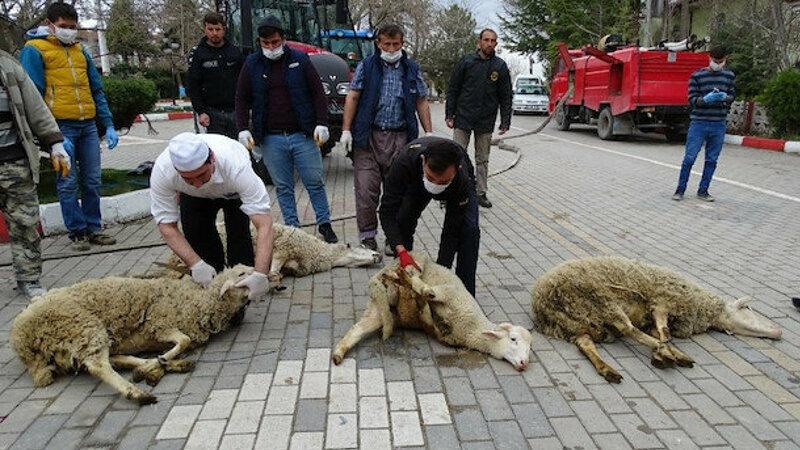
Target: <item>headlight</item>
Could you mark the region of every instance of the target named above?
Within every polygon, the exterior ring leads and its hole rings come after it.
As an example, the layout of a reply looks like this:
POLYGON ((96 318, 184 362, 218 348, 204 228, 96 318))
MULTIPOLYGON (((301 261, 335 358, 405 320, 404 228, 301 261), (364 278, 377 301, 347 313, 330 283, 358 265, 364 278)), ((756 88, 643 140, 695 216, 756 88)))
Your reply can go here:
POLYGON ((328 96, 331 94, 331 88, 329 83, 323 81, 322 84, 323 90, 325 95, 328 96))
POLYGON ((338 95, 347 95, 349 91, 349 82, 342 82, 337 84, 336 89, 338 95))

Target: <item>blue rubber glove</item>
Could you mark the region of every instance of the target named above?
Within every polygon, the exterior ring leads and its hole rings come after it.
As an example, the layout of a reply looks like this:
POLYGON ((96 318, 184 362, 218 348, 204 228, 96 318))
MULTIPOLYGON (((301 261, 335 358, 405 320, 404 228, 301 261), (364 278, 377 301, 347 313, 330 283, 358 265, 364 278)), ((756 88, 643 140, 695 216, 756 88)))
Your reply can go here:
POLYGON ((706 103, 710 103, 719 102, 725 100, 726 96, 726 94, 722 92, 710 92, 703 97, 703 101, 706 103))
POLYGON ((64 137, 63 145, 68 154, 73 155, 74 155, 75 149, 74 145, 71 141, 70 139, 65 136, 64 137))
POLYGON ((107 128, 106 133, 106 137, 107 143, 109 150, 113 149, 117 146, 119 142, 119 138, 114 128, 107 128))

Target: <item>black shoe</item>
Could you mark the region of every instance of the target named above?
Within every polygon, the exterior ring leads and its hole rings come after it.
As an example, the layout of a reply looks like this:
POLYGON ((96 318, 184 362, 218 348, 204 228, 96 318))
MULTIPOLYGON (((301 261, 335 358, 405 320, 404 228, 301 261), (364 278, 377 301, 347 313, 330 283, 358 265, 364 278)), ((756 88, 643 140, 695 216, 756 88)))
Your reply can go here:
POLYGON ((318 226, 318 230, 319 232, 327 243, 338 243, 338 237, 334 232, 332 228, 330 223, 325 223, 318 226))
POLYGON ((87 239, 89 243, 97 245, 113 245, 117 243, 116 239, 108 235, 96 232, 89 232, 87 235, 87 239))
POLYGON ((792 300, 793 305, 798 309, 800 309, 800 297, 793 297, 792 300))
POLYGON ((488 200, 486 193, 482 193, 478 194, 477 199, 479 205, 484 208, 490 208, 494 205, 488 200))
POLYGON ((361 244, 363 247, 376 252, 378 247, 376 239, 374 237, 372 238, 368 238, 361 240, 361 244))
POLYGON ((713 202, 716 200, 715 199, 710 193, 706 192, 698 192, 697 194, 697 198, 704 201, 709 202, 713 202))

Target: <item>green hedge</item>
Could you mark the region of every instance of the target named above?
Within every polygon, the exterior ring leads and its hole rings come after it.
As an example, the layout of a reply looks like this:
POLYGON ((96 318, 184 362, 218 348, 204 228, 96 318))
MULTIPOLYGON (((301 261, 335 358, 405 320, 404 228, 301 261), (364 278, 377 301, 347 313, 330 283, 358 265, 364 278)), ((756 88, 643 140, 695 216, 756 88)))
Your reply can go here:
MULTIPOLYGON (((104 91, 108 100, 110 109, 114 119, 115 129, 131 127, 137 115, 145 113, 151 110, 158 99, 158 92, 154 82, 141 76, 123 77, 110 76, 103 78, 104 91)), ((105 134, 101 130, 101 135, 105 134)))
POLYGON ((767 82, 764 90, 757 100, 766 107, 771 125, 779 136, 791 137, 800 135, 800 69, 787 69, 780 72, 767 82))

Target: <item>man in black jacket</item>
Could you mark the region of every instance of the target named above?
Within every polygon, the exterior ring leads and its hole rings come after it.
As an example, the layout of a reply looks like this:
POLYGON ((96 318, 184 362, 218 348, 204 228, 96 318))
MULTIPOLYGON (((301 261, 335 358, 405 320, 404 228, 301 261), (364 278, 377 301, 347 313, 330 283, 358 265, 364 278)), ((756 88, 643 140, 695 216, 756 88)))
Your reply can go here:
POLYGON ((490 208, 492 204, 487 197, 487 185, 490 144, 499 106, 501 118, 499 134, 505 134, 510 128, 512 101, 512 88, 509 69, 504 61, 495 55, 495 48, 497 44, 497 35, 492 29, 483 29, 478 38, 478 49, 475 53, 464 56, 454 68, 449 84, 446 99, 446 120, 447 126, 454 129, 454 140, 466 149, 469 143, 471 132, 475 134, 475 156, 478 202, 481 207, 490 208))
POLYGON ((238 131, 235 120, 235 95, 238 77, 243 64, 243 56, 240 49, 225 39, 225 25, 224 18, 220 13, 213 12, 204 15, 204 36, 191 51, 189 57, 189 67, 187 75, 187 92, 191 99, 193 109, 198 117, 198 123, 207 128, 207 132, 221 134, 233 139, 237 139, 238 131))
POLYGON ((423 137, 409 143, 407 149, 396 154, 384 184, 384 190, 381 198, 379 215, 387 243, 394 249, 402 267, 416 264, 408 252, 413 248, 414 235, 419 218, 431 200, 437 200, 444 203, 445 215, 437 261, 441 265, 451 268, 457 253, 456 274, 471 294, 475 296, 475 277, 480 237, 478 208, 473 167, 465 150, 457 143, 449 139, 434 137, 423 137))

